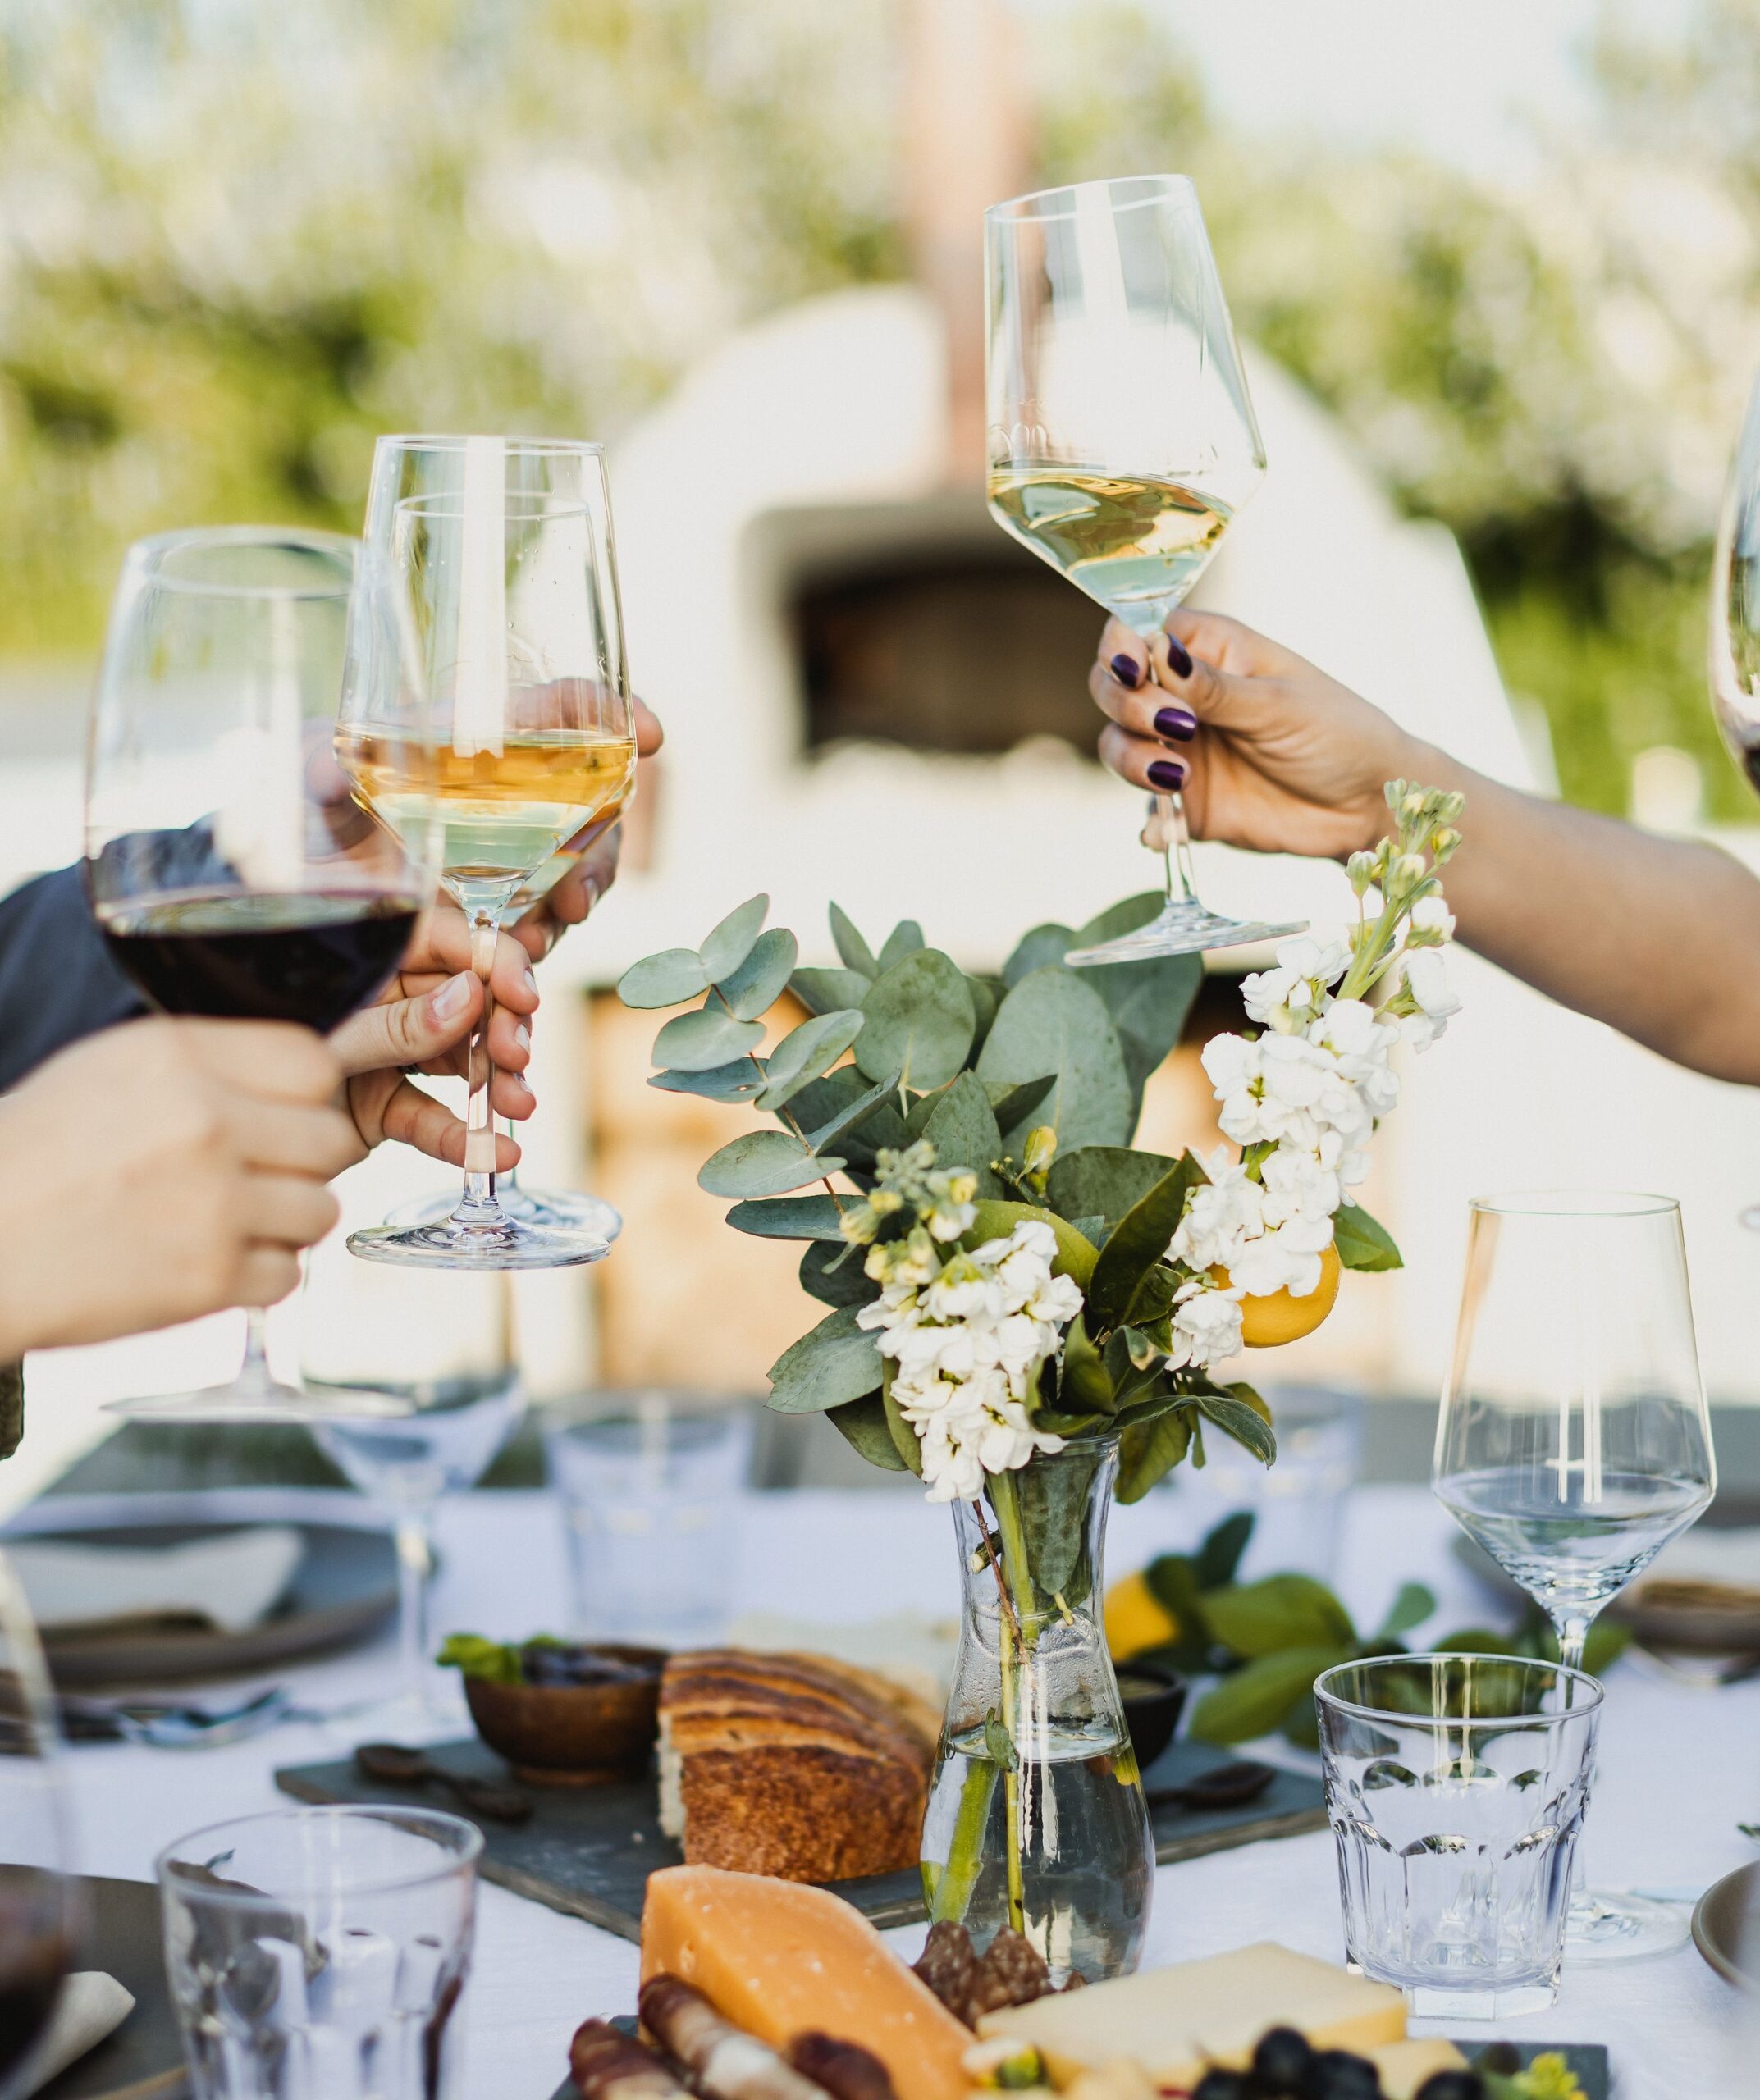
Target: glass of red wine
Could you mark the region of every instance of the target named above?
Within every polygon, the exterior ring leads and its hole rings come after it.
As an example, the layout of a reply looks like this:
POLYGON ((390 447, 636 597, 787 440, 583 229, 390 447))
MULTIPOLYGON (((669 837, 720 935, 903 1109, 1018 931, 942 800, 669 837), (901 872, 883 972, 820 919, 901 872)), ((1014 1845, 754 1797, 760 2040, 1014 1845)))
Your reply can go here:
POLYGON ((82 1922, 75 1883, 68 1872, 71 1844, 47 1676, 33 1621, 11 1569, 0 1556, 0 2100, 30 2091, 38 2048, 53 2017, 82 1922))
MULTIPOLYGON (((86 876, 92 907, 112 957, 153 1007, 169 1015, 295 1022, 326 1034, 378 994, 395 972, 436 887, 438 829, 425 817, 433 756, 418 682, 407 677, 405 631, 385 565, 361 543, 339 536, 272 527, 226 527, 171 532, 130 549, 113 601, 94 706, 86 788, 86 876), (394 834, 357 803, 333 752, 338 714, 368 703, 397 711, 405 725, 398 760, 409 772, 409 812, 394 834)), ((228 1385, 117 1403, 129 1416, 194 1421, 307 1421, 326 1410, 323 1399, 275 1381, 263 1351, 261 1309, 251 1310, 242 1369, 228 1385)))

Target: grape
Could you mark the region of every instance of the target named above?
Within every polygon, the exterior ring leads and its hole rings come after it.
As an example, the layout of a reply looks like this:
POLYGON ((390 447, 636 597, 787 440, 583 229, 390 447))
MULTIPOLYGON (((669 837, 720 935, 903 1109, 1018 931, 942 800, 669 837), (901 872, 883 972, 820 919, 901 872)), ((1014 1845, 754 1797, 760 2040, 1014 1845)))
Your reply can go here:
POLYGON ((1470 2070, 1447 2069, 1433 2074, 1419 2089, 1415 2100, 1485 2100, 1485 2088, 1479 2076, 1470 2070))
POLYGON ((1260 2038, 1253 2055, 1254 2076, 1268 2094, 1299 2094, 1315 2055, 1306 2038, 1293 2028, 1282 2027, 1271 2029, 1260 2038))
POLYGON ((1303 2088, 1304 2100, 1382 2100, 1378 2075, 1373 2063, 1344 2050, 1329 2050, 1314 2056, 1303 2088))

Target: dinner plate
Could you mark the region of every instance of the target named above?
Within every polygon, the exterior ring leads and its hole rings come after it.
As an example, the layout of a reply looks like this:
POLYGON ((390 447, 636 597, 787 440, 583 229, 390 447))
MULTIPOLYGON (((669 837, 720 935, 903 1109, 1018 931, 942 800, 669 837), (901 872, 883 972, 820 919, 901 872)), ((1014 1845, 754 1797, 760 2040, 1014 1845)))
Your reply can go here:
POLYGON ((119 2028, 41 2089, 36 2100, 159 2100, 183 2089, 186 2080, 181 2034, 166 1978, 158 1889, 155 1884, 81 1876, 86 1920, 75 1965, 81 1970, 98 1970, 111 1975, 134 1997, 136 2004, 119 2028))
MULTIPOLYGON (((194 1621, 122 1624, 44 1633, 44 1647, 53 1678, 63 1690, 118 1685, 141 1686, 266 1669, 354 1644, 376 1632, 396 1609, 396 1562, 394 1545, 387 1532, 339 1524, 296 1522, 304 1548, 286 1593, 272 1614, 255 1624, 230 1632, 194 1621)), ((216 1522, 150 1522, 122 1520, 98 1527, 51 1528, 33 1522, 32 1538, 140 1547, 167 1545, 222 1536, 244 1527, 216 1522)))
POLYGON ((1740 1986, 1760 1985, 1760 1862, 1753 1862, 1726 1875, 1704 1892, 1695 1906, 1692 1920, 1692 1937, 1703 1958, 1727 1980, 1740 1986), (1741 1944, 1745 1927, 1751 1943, 1741 1944))

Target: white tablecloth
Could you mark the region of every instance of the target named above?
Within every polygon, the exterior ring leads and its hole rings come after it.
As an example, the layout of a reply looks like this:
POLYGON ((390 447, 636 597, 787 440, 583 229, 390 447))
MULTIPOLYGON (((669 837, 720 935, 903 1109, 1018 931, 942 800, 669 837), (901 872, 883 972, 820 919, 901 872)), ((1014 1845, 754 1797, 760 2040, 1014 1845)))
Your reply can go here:
MULTIPOLYGON (((1760 1682, 1707 1694, 1659 1685, 1623 1664, 1611 1673, 1587 1851, 1592 1878, 1602 1885, 1700 1888, 1755 1855, 1735 1824, 1760 1817, 1760 1682)), ((727 1572, 730 1607, 851 1621, 912 1609, 945 1616, 957 1597, 949 1518, 907 1494, 802 1492, 744 1496, 739 1566, 727 1572)), ((487 1885, 482 1893, 473 1977, 464 2004, 464 2100, 546 2100, 565 2072, 567 2038, 587 2014, 633 2010, 637 1950, 607 1933, 487 1885)), ((1554 2011, 1499 2031, 1609 2044, 1622 2100, 1690 2100, 1760 2092, 1760 2031, 1743 2057, 1735 2049, 1737 1997, 1690 1947, 1664 1960, 1569 1970, 1554 2011)), ((243 1744, 198 1752, 85 1746, 69 1755, 83 1865, 90 1873, 149 1879, 156 1851, 182 1833, 223 1818, 286 1804, 270 1777, 274 1767, 338 1755, 336 1736, 311 1725, 289 1725, 243 1744)), ((1335 1961, 1342 1956, 1333 1840, 1323 1833, 1230 1851, 1159 1870, 1145 1966, 1270 1938, 1335 1961)), ((464 1497, 442 1512, 434 1626, 513 1638, 565 1623, 565 1585, 560 1523, 548 1497, 505 1492, 464 1497)), ((1421 1576, 1442 1595, 1432 1634, 1486 1618, 1485 1605, 1448 1554, 1451 1524, 1418 1489, 1360 1489, 1347 1520, 1338 1586, 1363 1626, 1374 1627, 1401 1579, 1421 1576)), ((299 1696, 325 1705, 384 1688, 392 1655, 389 1644, 290 1674, 299 1696)), ((1108 1559, 1119 1573, 1166 1547, 1173 1505, 1159 1495, 1115 1514, 1108 1559)), ((913 1952, 921 1930, 895 1934, 902 1952, 913 1952)))

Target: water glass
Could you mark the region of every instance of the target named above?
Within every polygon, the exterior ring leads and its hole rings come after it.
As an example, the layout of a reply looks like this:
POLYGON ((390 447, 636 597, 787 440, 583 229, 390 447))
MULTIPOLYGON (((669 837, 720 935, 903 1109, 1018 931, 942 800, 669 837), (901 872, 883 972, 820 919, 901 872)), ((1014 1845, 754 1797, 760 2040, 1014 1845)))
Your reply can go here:
POLYGON ((468 1974, 473 1935, 475 1871, 482 1833, 458 1816, 420 1810, 338 1807, 274 1811, 211 1826, 176 1842, 158 1860, 168 1974, 182 2032, 194 2100, 446 2100, 455 2060, 452 2016, 468 1974))
POLYGON ((1347 1955, 1354 1969, 1404 1989, 1416 2016, 1502 2020, 1550 2007, 1557 1997, 1575 1851, 1589 1788, 1602 1691, 1593 1678, 1549 1663, 1487 1655, 1433 1654, 1355 1661, 1323 1672, 1314 1686, 1328 1814, 1337 1843, 1347 1955))
POLYGON ((1277 1464, 1267 1468, 1230 1439, 1207 1440, 1204 1468, 1179 1468, 1166 1475, 1161 1486, 1178 1499, 1191 1545, 1232 1513, 1246 1510, 1255 1516, 1255 1527, 1237 1573, 1239 1582, 1292 1569, 1330 1581, 1335 1570, 1345 1500, 1360 1472, 1364 1434, 1363 1404, 1355 1394, 1312 1385, 1263 1387, 1278 1440, 1277 1464))
POLYGON ((699 1644, 719 1637, 734 1607, 738 1543, 737 1498, 747 1477, 752 1441, 751 1423, 744 1413, 712 1408, 691 1396, 645 1391, 596 1394, 554 1416, 545 1432, 551 1477, 562 1500, 574 1585, 576 1631, 592 1637, 648 1641, 670 1646, 699 1644))

